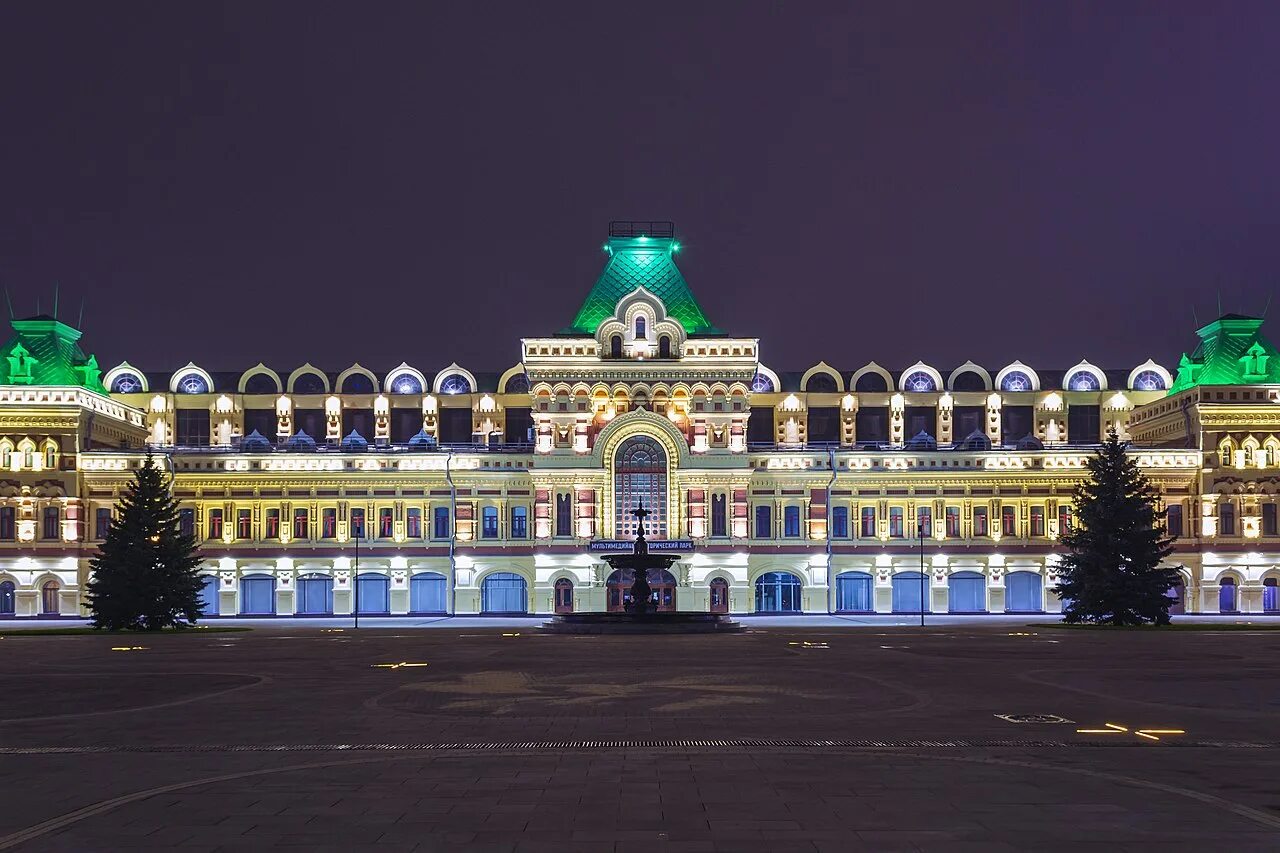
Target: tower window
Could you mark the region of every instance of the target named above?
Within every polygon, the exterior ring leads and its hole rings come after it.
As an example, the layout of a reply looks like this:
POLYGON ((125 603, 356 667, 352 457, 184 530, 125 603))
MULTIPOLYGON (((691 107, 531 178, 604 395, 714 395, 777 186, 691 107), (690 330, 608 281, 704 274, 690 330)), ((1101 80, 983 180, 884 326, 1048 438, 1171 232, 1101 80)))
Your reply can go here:
POLYGON ((647 338, 646 318, 642 315, 635 318, 635 337, 639 340, 646 340, 647 338))

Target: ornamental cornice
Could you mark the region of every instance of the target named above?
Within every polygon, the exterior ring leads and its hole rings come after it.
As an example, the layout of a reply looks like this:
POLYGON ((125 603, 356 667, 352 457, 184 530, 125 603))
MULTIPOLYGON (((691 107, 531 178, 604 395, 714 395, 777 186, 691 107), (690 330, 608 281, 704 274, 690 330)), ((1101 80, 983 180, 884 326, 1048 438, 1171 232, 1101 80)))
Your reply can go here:
POLYGON ((40 429, 77 430, 80 425, 78 414, 68 415, 53 415, 45 413, 2 413, 0 417, 0 427, 31 430, 40 429))
POLYGON ((531 383, 559 381, 574 383, 616 382, 633 384, 642 382, 648 384, 687 382, 749 382, 755 375, 754 365, 730 369, 722 368, 711 371, 704 366, 700 368, 681 370, 664 367, 660 369, 601 369, 585 370, 581 368, 549 368, 535 367, 529 368, 527 374, 531 383))
POLYGON ((1272 427, 1280 426, 1280 411, 1270 407, 1266 409, 1252 409, 1247 412, 1237 412, 1225 413, 1200 411, 1200 420, 1202 428, 1225 427, 1235 427, 1250 428, 1264 426, 1272 427))

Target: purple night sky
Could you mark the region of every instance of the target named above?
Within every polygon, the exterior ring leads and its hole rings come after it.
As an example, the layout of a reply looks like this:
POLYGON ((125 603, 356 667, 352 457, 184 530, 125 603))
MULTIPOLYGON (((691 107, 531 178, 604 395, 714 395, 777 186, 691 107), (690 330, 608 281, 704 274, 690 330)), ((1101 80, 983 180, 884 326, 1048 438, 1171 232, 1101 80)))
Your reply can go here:
POLYGON ((406 361, 429 372, 454 361, 478 370, 501 370, 518 360, 518 338, 555 332, 570 321, 605 259, 599 250, 610 219, 674 219, 682 237, 681 266, 711 320, 731 333, 761 337, 764 362, 783 371, 825 360, 849 370, 873 359, 897 369, 922 358, 944 368, 971 358, 995 369, 1016 358, 1046 369, 1089 360, 1123 369, 1151 356, 1169 367, 1194 343, 1192 309, 1209 321, 1220 290, 1224 311, 1261 312, 1280 265, 1280 5, 1273 3, 581 3, 208 3, 10 4, 0 26, 0 277, 23 315, 62 282, 61 316, 72 321, 84 296, 86 343, 106 368, 124 358, 147 369, 171 369, 191 359, 214 371, 266 363, 288 369, 308 360, 334 370, 358 360, 378 370, 406 361))

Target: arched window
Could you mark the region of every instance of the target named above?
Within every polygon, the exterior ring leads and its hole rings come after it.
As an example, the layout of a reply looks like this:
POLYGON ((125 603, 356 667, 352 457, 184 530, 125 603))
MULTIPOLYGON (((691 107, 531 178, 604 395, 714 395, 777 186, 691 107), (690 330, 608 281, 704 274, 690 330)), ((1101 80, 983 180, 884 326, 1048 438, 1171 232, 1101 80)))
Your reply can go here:
POLYGON ((756 393, 772 393, 776 390, 772 381, 769 377, 758 372, 753 378, 751 386, 751 390, 756 393))
POLYGON ((666 538, 667 459, 665 452, 656 440, 647 436, 634 436, 623 441, 615 454, 615 532, 617 536, 627 538, 635 536, 639 530, 638 520, 633 514, 642 504, 649 514, 645 521, 645 533, 652 538, 666 538))
POLYGON ((440 385, 440 389, 441 393, 452 395, 459 394, 467 394, 472 393, 472 388, 470 383, 466 377, 460 374, 451 374, 442 381, 440 385))
POLYGON ((623 340, 621 335, 613 335, 610 339, 610 357, 615 358, 621 358, 623 353, 623 340))
POLYGON ((320 573, 307 573, 299 576, 296 582, 295 594, 296 598, 296 613, 300 615, 330 615, 333 611, 333 580, 331 576, 320 573))
POLYGON ((270 375, 260 372, 249 376, 245 382, 245 394, 274 394, 279 393, 274 379, 270 375))
POLYGON ((354 372, 346 376, 343 380, 340 392, 350 394, 362 394, 375 393, 376 390, 373 382, 366 374, 359 372, 354 372))
POLYGON ((0 445, 0 469, 5 470, 10 470, 12 465, 12 448, 6 443, 0 445))
POLYGON ((23 468, 26 470, 34 470, 34 450, 29 444, 23 448, 23 468))
POLYGON ((41 589, 42 615, 58 615, 60 610, 59 603, 59 594, 60 586, 58 582, 50 579, 43 584, 41 589))
POLYGON ((658 354, 658 358, 671 358, 671 342, 670 337, 666 335, 662 335, 659 339, 658 354))
POLYGON ((635 319, 635 338, 638 340, 647 340, 647 331, 646 318, 642 315, 638 315, 635 319))
POLYGON ((967 370, 956 375, 952 381, 954 390, 962 392, 982 392, 986 390, 986 382, 980 374, 973 370, 967 370))
POLYGON ((1069 391, 1080 391, 1087 392, 1100 390, 1100 383, 1096 375, 1088 370, 1077 370, 1068 377, 1066 384, 1069 391))
POLYGON ((903 385, 904 389, 909 392, 934 392, 938 389, 934 378, 927 371, 914 371, 905 378, 903 385))
POLYGON ((507 381, 505 387, 505 393, 512 394, 529 394, 529 383, 527 375, 523 373, 512 375, 507 381))
POLYGON ((1147 391, 1161 391, 1166 390, 1166 384, 1163 376, 1158 372, 1151 370, 1141 371, 1134 379, 1133 386, 1134 390, 1147 391))
POLYGON ((135 374, 127 372, 121 372, 113 379, 110 391, 113 393, 120 393, 124 394, 135 393, 141 393, 143 390, 143 384, 140 377, 135 374))
POLYGON ((321 394, 325 393, 325 384, 323 378, 316 373, 308 371, 297 376, 294 381, 293 386, 293 393, 300 394, 321 394))
POLYGON ((240 577, 240 614, 245 615, 274 615, 275 609, 275 577, 265 574, 253 574, 240 577))
POLYGON ((1229 466, 1233 464, 1234 450, 1234 446, 1230 440, 1226 439, 1219 444, 1219 461, 1222 466, 1229 466))
POLYGON ((482 583, 482 613, 526 613, 528 606, 526 580, 515 573, 495 572, 485 577, 482 583))
POLYGON ((385 575, 371 572, 360 574, 357 579, 358 611, 361 615, 384 615, 390 613, 389 600, 390 578, 385 575))
POLYGON ((415 395, 423 393, 423 386, 421 381, 415 376, 409 373, 402 373, 395 378, 392 384, 391 391, 395 394, 415 395))
POLYGON ((1255 448, 1253 443, 1246 441, 1242 445, 1244 464, 1246 466, 1252 466, 1254 463, 1254 450, 1255 448))
POLYGON ((986 585, 984 576, 980 572, 968 571, 957 571, 948 576, 948 610, 953 613, 977 613, 986 611, 986 585))
POLYGON ((16 591, 15 584, 11 581, 0 582, 0 617, 7 616, 13 616, 16 612, 16 591))
POLYGON ((1017 370, 1012 370, 1005 374, 1001 381, 1000 391, 1009 392, 1023 392, 1033 390, 1033 384, 1029 375, 1023 371, 1017 370))
POLYGON ((554 611, 557 613, 573 613, 573 582, 565 578, 558 579, 554 586, 554 611))
POLYGON ((432 613, 445 613, 447 597, 447 580, 444 575, 432 572, 421 572, 412 576, 410 580, 410 612, 415 614, 432 613))
POLYGON ((47 470, 52 470, 56 468, 56 448, 51 443, 45 446, 44 457, 44 468, 47 470))
POLYGON ((927 576, 917 571, 903 571, 893 575, 891 580, 892 590, 892 611, 896 613, 914 613, 927 612, 932 609, 927 606, 928 590, 928 580, 927 576))
POLYGON ((836 611, 846 613, 869 613, 874 611, 873 577, 868 573, 862 572, 845 572, 837 575, 836 611))
POLYGON ((1280 612, 1280 588, 1276 577, 1264 578, 1263 585, 1263 593, 1262 608, 1264 613, 1273 613, 1280 612))
POLYGON ((797 576, 788 572, 767 572, 758 577, 755 583, 755 597, 756 611, 764 613, 800 612, 802 608, 802 584, 797 576))
POLYGON ((888 385, 885 379, 880 373, 873 371, 868 371, 859 377, 855 386, 855 391, 862 393, 867 393, 888 392, 888 385))
POLYGON ((177 393, 188 394, 204 394, 210 391, 208 383, 200 374, 194 372, 190 372, 181 376, 176 385, 177 393))
POLYGON ((814 393, 833 393, 838 391, 836 380, 831 375, 825 372, 818 372, 811 375, 808 379, 805 385, 804 391, 814 393))
POLYGON ((1041 576, 1037 572, 1023 571, 1014 571, 1006 574, 1005 579, 1006 593, 1005 612, 1043 612, 1043 589, 1041 576))

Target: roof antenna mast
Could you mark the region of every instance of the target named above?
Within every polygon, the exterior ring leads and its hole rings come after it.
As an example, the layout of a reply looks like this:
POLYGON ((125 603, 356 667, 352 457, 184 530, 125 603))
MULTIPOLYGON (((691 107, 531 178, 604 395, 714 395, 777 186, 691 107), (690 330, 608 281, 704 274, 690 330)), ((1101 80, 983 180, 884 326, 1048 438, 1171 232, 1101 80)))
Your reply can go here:
POLYGON ((5 296, 9 314, 11 321, 16 319, 15 313, 12 304, 10 293, 7 287, 5 289, 5 296))
POLYGON ((54 285, 53 306, 52 315, 55 320, 57 319, 59 297, 60 281, 55 280, 54 285))
POLYGON ((1264 320, 1265 318, 1272 300, 1273 294, 1269 293, 1261 315, 1264 320))
POLYGON ((76 328, 81 330, 83 327, 83 315, 85 304, 85 298, 82 296, 78 317, 76 328))

